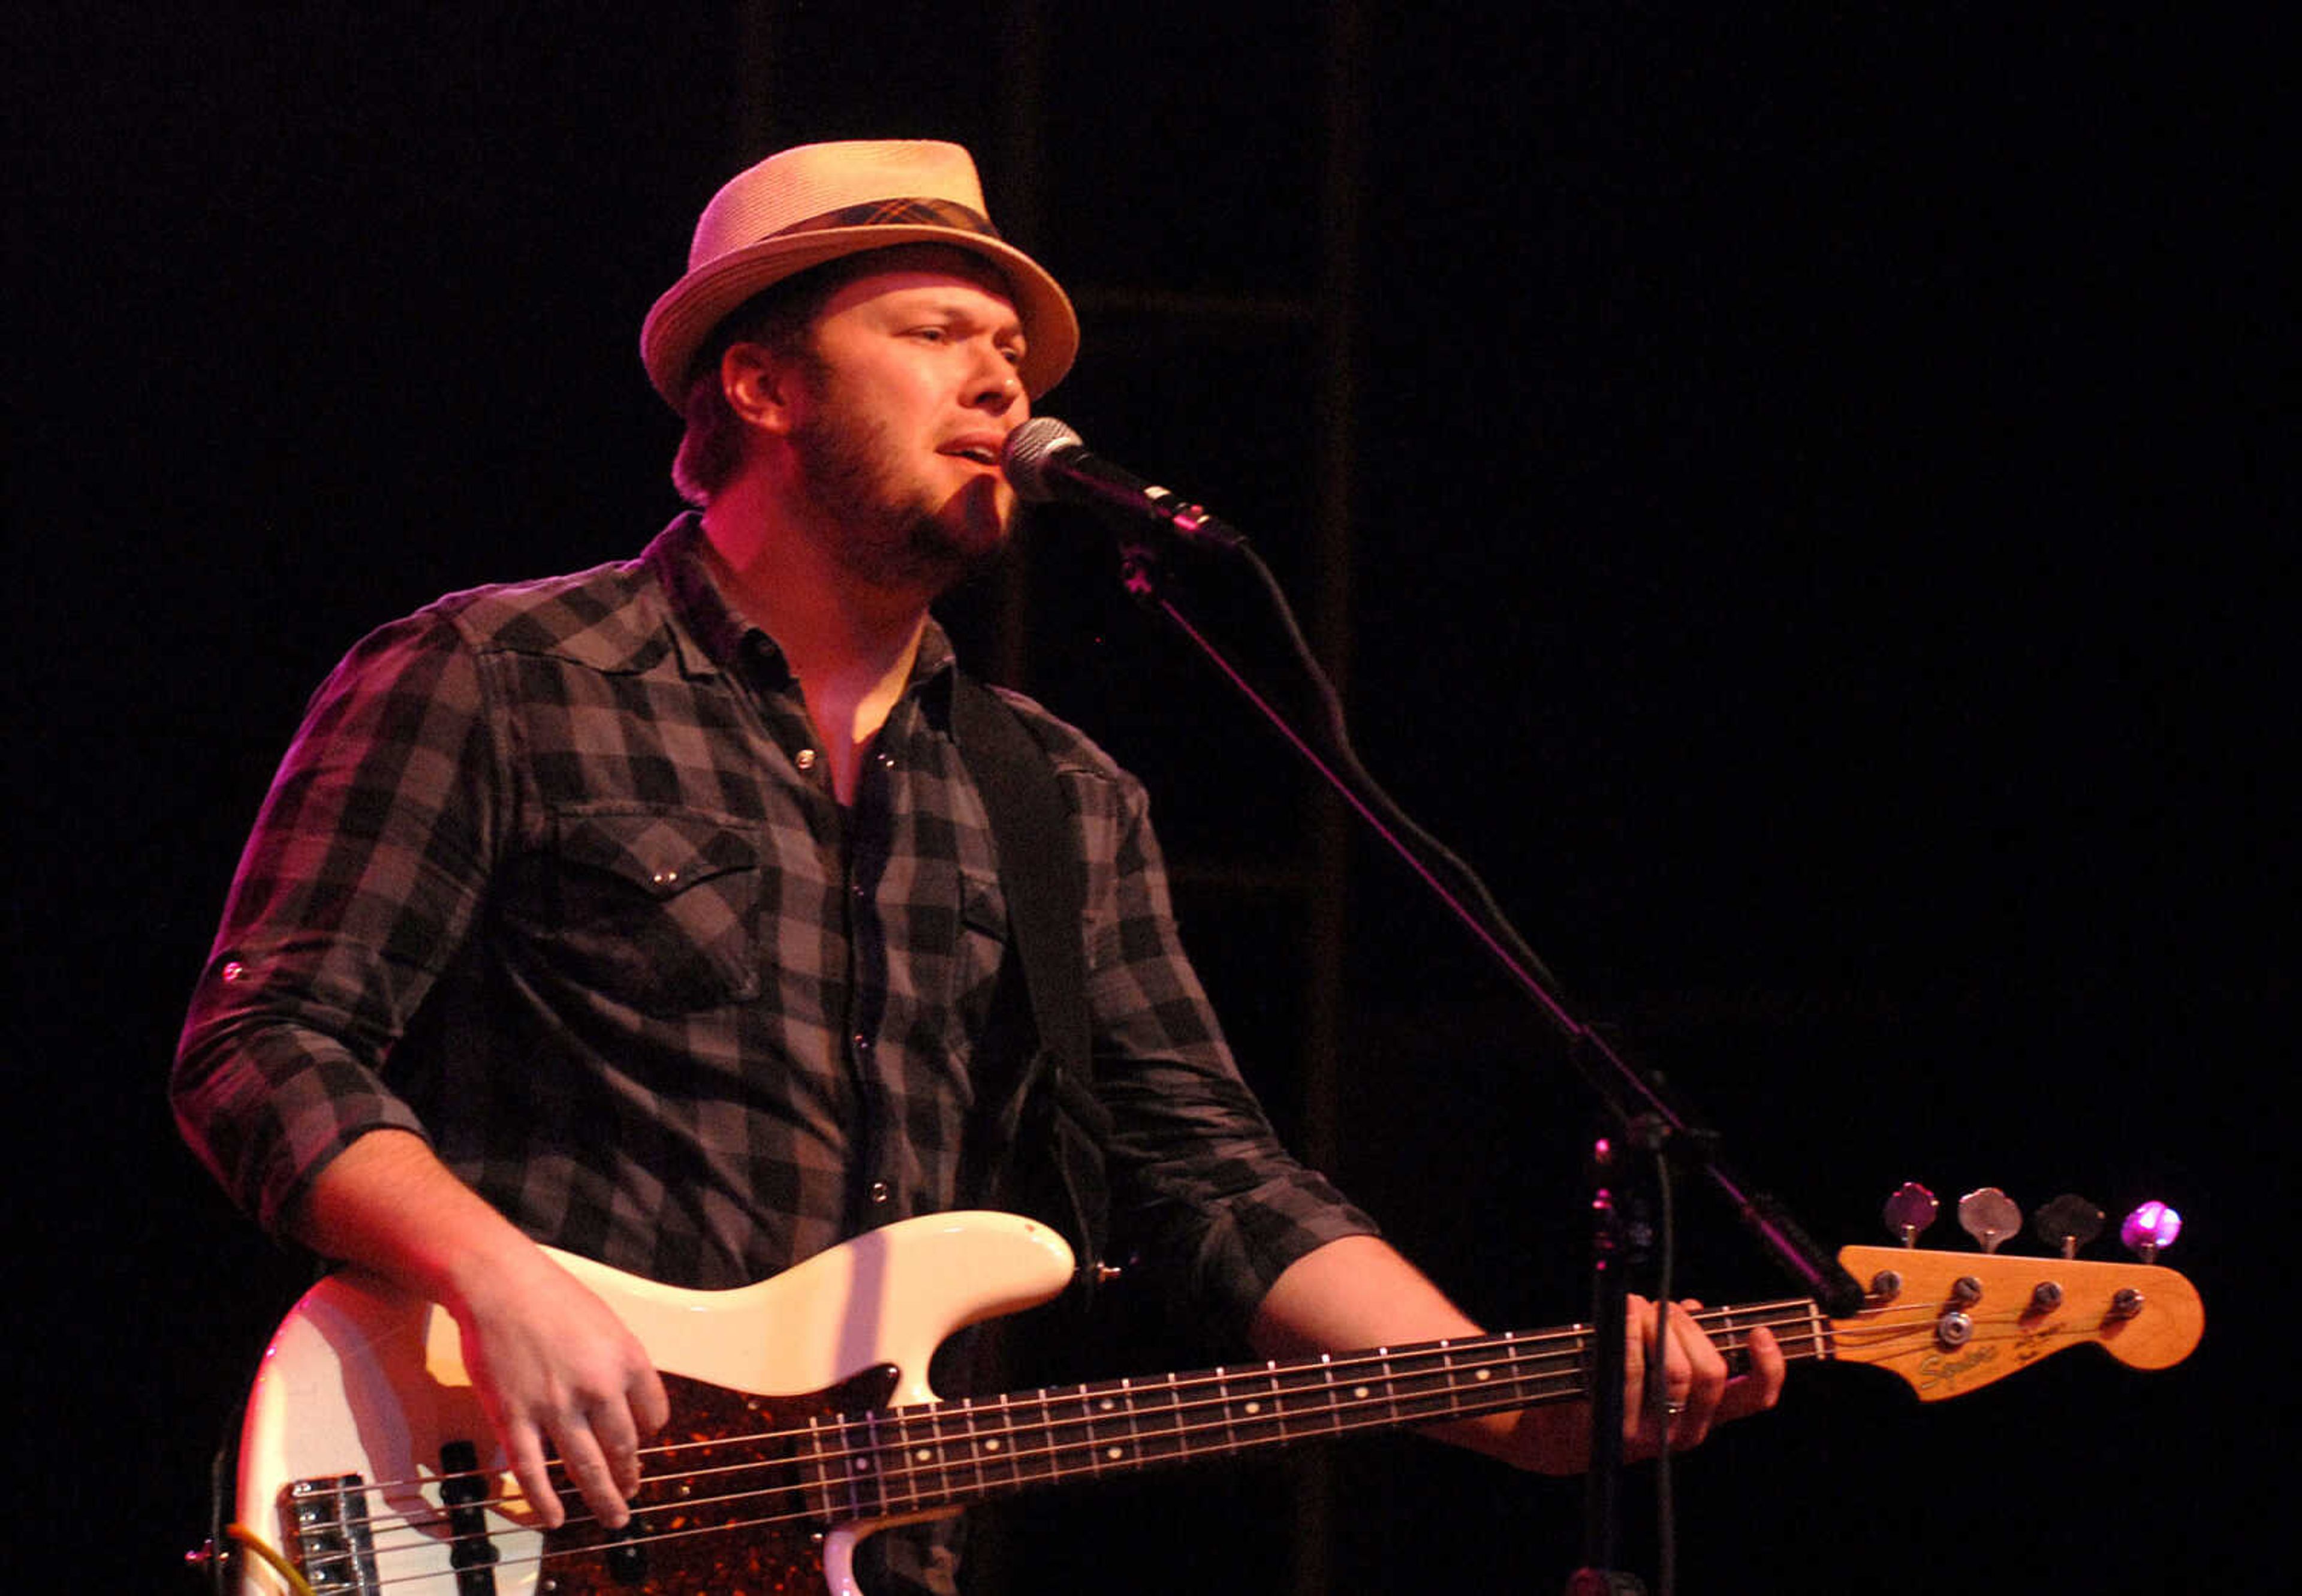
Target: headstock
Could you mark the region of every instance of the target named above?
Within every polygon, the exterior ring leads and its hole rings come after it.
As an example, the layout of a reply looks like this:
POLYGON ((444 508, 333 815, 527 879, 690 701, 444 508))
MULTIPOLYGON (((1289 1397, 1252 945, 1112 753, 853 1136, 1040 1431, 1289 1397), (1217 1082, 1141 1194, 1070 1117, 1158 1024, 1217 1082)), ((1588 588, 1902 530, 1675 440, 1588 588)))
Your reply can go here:
MULTIPOLYGON (((1905 1246, 1844 1247, 1838 1260, 1867 1289, 1866 1306, 1856 1315, 1834 1321, 1834 1355, 1840 1360, 1886 1366, 1903 1377, 1925 1401, 1967 1394, 2069 1347, 2094 1343, 2131 1367, 2159 1370, 2181 1361, 2203 1334, 2203 1305, 2194 1287, 2178 1273, 2151 1262, 2126 1264, 2079 1259, 2071 1254, 2100 1229, 2101 1214, 2080 1198, 2061 1198, 2040 1212, 2042 1238, 2063 1255, 2046 1257, 2003 1256, 1995 1248, 2019 1226, 2011 1202, 1993 1189, 1971 1195, 1961 1204, 1962 1222, 1987 1250, 1980 1255, 1919 1250, 1911 1243, 1932 1218, 1932 1197, 1920 1188, 1906 1187, 1887 1205, 1887 1224, 1905 1246)), ((2172 1238, 2163 1223, 2139 1227, 2151 1239, 2138 1241, 2137 1219, 2130 1217, 2122 1233, 2147 1260, 2172 1238)))

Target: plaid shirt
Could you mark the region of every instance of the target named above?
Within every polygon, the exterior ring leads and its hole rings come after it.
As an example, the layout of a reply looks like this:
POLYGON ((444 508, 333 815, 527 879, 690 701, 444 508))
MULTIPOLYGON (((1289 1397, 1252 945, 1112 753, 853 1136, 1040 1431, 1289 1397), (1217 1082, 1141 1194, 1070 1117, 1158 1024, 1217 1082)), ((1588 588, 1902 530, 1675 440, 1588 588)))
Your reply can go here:
MULTIPOLYGON (((387 1126, 425 1135, 446 1163, 537 1239, 675 1284, 713 1289, 762 1278, 872 1224, 983 1200, 961 1161, 1009 943, 1005 905, 987 813, 948 732, 952 654, 931 625, 912 681, 878 735, 851 810, 834 801, 797 685, 773 641, 731 609, 700 559, 700 524, 680 518, 638 559, 564 578, 456 594, 364 640, 321 689, 263 807, 193 1002, 173 1079, 183 1132, 235 1198, 274 1230, 313 1175, 355 1137, 387 1126)), ((1152 1231, 1205 1314, 1236 1333, 1278 1273, 1312 1247, 1373 1225, 1281 1150, 1237 1071, 1178 939, 1142 788, 1075 729, 1010 694, 1049 751, 1085 841, 1096 1088, 1115 1118, 1107 1152, 1116 1222, 1152 1231)))

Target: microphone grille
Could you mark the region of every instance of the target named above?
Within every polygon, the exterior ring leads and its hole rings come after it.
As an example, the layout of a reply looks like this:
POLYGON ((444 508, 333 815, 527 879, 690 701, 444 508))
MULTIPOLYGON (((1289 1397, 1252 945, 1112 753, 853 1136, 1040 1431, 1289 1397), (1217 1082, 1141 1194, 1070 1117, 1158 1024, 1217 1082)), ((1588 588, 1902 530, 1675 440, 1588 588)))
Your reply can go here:
POLYGON ((1026 421, 1008 434, 1003 455, 1003 468, 1020 498, 1034 501, 1050 501, 1056 496, 1043 470, 1049 458, 1061 450, 1083 447, 1082 440, 1069 425, 1054 416, 1041 416, 1026 421))

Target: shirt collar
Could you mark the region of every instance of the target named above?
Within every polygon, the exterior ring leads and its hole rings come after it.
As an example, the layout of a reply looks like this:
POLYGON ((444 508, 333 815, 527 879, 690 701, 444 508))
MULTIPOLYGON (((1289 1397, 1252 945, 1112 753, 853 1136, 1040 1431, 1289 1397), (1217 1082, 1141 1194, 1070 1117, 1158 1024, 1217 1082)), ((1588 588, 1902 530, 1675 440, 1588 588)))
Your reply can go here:
MULTIPOLYGON (((768 632, 746 617, 718 585, 704 553, 704 531, 701 514, 692 510, 678 515, 649 545, 642 558, 665 590, 675 616, 702 657, 684 647, 683 661, 690 676, 761 670, 777 686, 788 685, 794 678, 782 650, 768 632)), ((956 668, 956 656, 944 630, 932 616, 927 622, 907 686, 907 693, 923 693, 935 684, 929 701, 940 711, 947 710, 948 679, 956 668)))

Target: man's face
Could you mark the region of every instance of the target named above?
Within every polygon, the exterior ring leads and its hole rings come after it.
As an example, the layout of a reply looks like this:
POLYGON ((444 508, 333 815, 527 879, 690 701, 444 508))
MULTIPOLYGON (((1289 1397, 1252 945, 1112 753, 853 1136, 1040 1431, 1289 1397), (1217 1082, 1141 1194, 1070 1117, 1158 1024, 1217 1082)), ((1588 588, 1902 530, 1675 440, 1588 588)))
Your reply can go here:
POLYGON ((998 465, 1006 435, 1029 412, 1015 370, 1024 347, 1021 326, 1001 280, 959 251, 907 252, 899 265, 854 279, 832 294, 811 325, 790 437, 802 491, 841 539, 842 553, 858 575, 883 585, 945 587, 997 557, 1012 521, 1016 500, 998 465))

